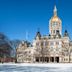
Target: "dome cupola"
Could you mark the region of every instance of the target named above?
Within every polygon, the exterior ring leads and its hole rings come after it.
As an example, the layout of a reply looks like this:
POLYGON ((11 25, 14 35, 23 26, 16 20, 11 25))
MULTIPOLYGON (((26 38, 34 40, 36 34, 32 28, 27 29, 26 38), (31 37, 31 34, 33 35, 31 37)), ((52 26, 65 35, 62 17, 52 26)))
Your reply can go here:
POLYGON ((49 23, 49 31, 51 35, 56 35, 58 31, 59 32, 61 36, 62 32, 62 28, 61 23, 62 23, 60 19, 57 15, 57 10, 56 6, 54 6, 53 15, 50 20, 49 23))

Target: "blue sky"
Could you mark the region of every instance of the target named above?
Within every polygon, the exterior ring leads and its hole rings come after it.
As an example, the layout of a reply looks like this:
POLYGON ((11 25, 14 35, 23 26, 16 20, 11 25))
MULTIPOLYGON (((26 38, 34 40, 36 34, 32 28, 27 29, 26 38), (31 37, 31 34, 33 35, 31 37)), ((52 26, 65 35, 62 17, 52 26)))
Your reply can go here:
POLYGON ((72 40, 72 0, 0 0, 0 32, 2 32, 8 36, 9 38, 9 39, 13 40, 14 39, 18 39, 25 40, 26 38, 26 32, 28 33, 28 37, 27 39, 30 41, 32 41, 34 38, 36 34, 38 28, 40 28, 40 31, 42 35, 48 35, 49 29, 48 27, 49 23, 49 19, 52 17, 53 13, 54 5, 56 4, 58 11, 58 15, 62 21, 62 25, 63 31, 64 34, 64 30, 67 29, 69 34, 72 40))

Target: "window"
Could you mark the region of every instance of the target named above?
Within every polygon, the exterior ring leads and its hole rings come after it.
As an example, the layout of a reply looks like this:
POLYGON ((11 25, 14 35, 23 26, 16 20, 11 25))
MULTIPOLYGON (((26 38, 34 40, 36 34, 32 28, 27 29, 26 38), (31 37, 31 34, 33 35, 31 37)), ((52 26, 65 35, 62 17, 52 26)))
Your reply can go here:
POLYGON ((52 42, 50 42, 50 45, 53 46, 55 44, 52 42))
POLYGON ((53 30, 53 33, 55 33, 55 30, 53 30))
POLYGON ((59 45, 59 42, 56 42, 56 45, 59 45))
POLYGON ((53 25, 53 27, 56 27, 57 26, 57 22, 54 22, 53 25))
POLYGON ((68 61, 68 58, 64 58, 64 61, 68 61))
POLYGON ((43 42, 41 42, 41 46, 43 46, 43 42))
POLYGON ((31 53, 31 51, 28 52, 31 53))
POLYGON ((59 34, 59 30, 56 30, 56 34, 59 34))
POLYGON ((36 46, 39 46, 39 43, 37 41, 36 46))
POLYGON ((47 46, 48 44, 48 42, 46 40, 44 43, 44 46, 47 46))

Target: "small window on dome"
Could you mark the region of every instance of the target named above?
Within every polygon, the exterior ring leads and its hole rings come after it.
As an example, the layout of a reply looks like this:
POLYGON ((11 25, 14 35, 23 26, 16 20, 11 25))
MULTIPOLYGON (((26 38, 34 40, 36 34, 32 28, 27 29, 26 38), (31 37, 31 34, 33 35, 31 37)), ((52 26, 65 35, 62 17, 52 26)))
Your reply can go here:
POLYGON ((56 30, 56 34, 59 34, 59 30, 56 30))

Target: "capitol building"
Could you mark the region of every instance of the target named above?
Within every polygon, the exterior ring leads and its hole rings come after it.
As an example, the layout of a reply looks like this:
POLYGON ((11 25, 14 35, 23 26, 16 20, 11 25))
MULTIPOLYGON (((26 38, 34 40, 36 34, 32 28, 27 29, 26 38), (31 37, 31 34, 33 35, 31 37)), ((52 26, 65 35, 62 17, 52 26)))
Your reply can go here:
POLYGON ((36 34, 36 36, 32 43, 30 44, 26 41, 22 41, 19 45, 16 50, 16 54, 17 62, 20 63, 71 63, 72 61, 72 42, 69 37, 69 35, 66 29, 65 31, 62 36, 62 20, 58 17, 57 13, 57 9, 56 6, 54 6, 53 15, 49 21, 49 34, 46 36, 42 36, 39 30, 36 34))

